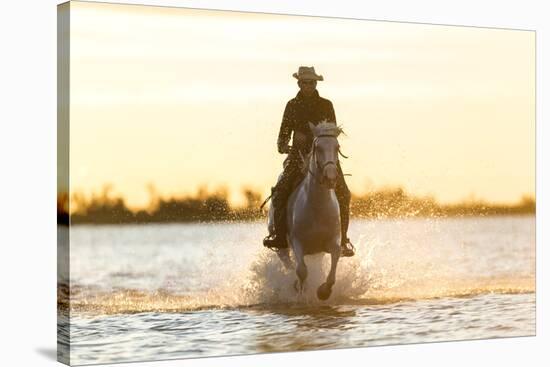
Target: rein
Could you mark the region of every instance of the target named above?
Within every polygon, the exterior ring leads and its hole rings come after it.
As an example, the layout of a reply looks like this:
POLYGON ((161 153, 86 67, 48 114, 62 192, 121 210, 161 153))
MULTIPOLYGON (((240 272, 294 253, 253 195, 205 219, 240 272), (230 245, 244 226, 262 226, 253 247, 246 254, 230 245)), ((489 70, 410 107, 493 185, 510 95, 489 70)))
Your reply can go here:
MULTIPOLYGON (((313 157, 315 166, 320 171, 324 170, 327 165, 331 164, 337 166, 337 163, 333 161, 326 161, 321 167, 318 163, 315 152, 317 139, 323 137, 336 137, 333 135, 320 135, 315 137, 312 144, 312 150, 308 156, 310 160, 312 155, 313 157)), ((313 172, 311 170, 309 166, 309 161, 306 161, 300 150, 298 151, 304 166, 318 184, 322 185, 322 180, 319 180, 317 175, 313 172)), ((340 148, 338 151, 341 156, 345 158, 349 158, 341 153, 340 148)))
MULTIPOLYGON (((338 165, 333 161, 325 162, 322 167, 319 167, 316 157, 315 152, 315 144, 318 138, 323 137, 336 137, 333 135, 326 134, 317 136, 313 141, 311 152, 305 158, 302 153, 298 148, 298 152, 303 164, 303 170, 307 170, 318 184, 322 185, 322 181, 318 179, 317 175, 309 169, 309 158, 310 160, 313 153, 313 158, 315 162, 316 167, 323 169, 329 164, 338 165)), ((263 208, 272 197, 274 194, 270 194, 263 202, 260 207, 261 212, 263 208)), ((348 159, 349 157, 343 154, 339 148, 337 153, 344 158, 348 159)), ((351 176, 351 174, 343 174, 343 176, 351 176)))

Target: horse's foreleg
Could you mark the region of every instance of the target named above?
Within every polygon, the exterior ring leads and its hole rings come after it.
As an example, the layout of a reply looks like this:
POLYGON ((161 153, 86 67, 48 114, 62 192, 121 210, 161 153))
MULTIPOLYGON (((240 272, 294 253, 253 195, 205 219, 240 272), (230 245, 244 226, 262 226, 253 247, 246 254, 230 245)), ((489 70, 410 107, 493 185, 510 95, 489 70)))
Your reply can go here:
POLYGON ((320 300, 327 300, 330 296, 332 291, 332 287, 335 283, 336 277, 336 270, 340 255, 340 249, 337 245, 336 249, 331 252, 331 267, 327 277, 326 282, 319 286, 317 291, 317 295, 320 300))

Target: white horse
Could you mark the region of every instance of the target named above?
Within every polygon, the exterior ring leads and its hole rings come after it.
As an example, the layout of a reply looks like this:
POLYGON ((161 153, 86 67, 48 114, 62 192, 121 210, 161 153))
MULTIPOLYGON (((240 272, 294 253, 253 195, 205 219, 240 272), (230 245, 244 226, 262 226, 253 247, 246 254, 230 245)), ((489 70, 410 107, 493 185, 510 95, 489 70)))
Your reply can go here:
MULTIPOLYGON (((314 136, 311 152, 304 160, 304 167, 307 171, 306 176, 288 199, 287 210, 287 240, 294 254, 295 266, 297 277, 298 291, 303 294, 305 281, 307 277, 307 268, 303 258, 307 255, 325 252, 331 254, 331 267, 325 283, 319 286, 317 290, 318 299, 325 300, 330 297, 336 277, 336 270, 341 250, 340 244, 341 238, 340 209, 334 190, 338 174, 337 170, 339 146, 337 139, 342 130, 333 123, 324 122, 317 125, 309 124, 314 136)), ((287 268, 293 268, 288 248, 275 251, 287 268)), ((271 207, 269 211, 268 227, 271 233, 273 229, 273 215, 271 207)))

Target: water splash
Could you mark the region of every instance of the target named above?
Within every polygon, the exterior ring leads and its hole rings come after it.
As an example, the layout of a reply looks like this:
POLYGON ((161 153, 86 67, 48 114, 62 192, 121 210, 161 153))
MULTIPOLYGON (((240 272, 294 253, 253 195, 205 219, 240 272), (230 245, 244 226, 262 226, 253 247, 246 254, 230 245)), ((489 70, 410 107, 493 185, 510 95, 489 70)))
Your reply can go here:
POLYGON ((434 247, 413 246, 409 243, 397 245, 359 235, 357 257, 341 259, 337 273, 337 282, 328 301, 319 301, 316 296, 316 288, 324 282, 330 265, 330 257, 326 255, 307 256, 308 276, 305 293, 300 297, 294 289, 295 273, 286 269, 273 252, 260 251, 248 267, 233 274, 225 274, 225 281, 207 291, 178 293, 172 289, 159 288, 153 291, 130 289, 103 290, 73 285, 71 289, 70 304, 61 305, 74 311, 86 313, 101 314, 149 312, 181 312, 205 309, 261 307, 278 307, 282 305, 334 305, 351 304, 370 305, 448 297, 469 297, 491 293, 508 294, 531 293, 535 291, 535 278, 529 274, 501 275, 471 274, 465 270, 466 266, 457 266, 458 255, 435 251, 434 247))

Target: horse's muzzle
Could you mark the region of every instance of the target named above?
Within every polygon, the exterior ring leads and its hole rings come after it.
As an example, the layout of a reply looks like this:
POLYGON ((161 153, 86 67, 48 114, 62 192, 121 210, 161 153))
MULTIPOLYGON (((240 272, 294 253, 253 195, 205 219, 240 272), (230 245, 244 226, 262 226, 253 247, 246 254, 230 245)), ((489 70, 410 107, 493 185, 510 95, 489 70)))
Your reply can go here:
POLYGON ((335 188, 338 174, 337 169, 335 164, 330 164, 326 166, 325 166, 323 174, 323 182, 329 189, 333 189, 335 188))

